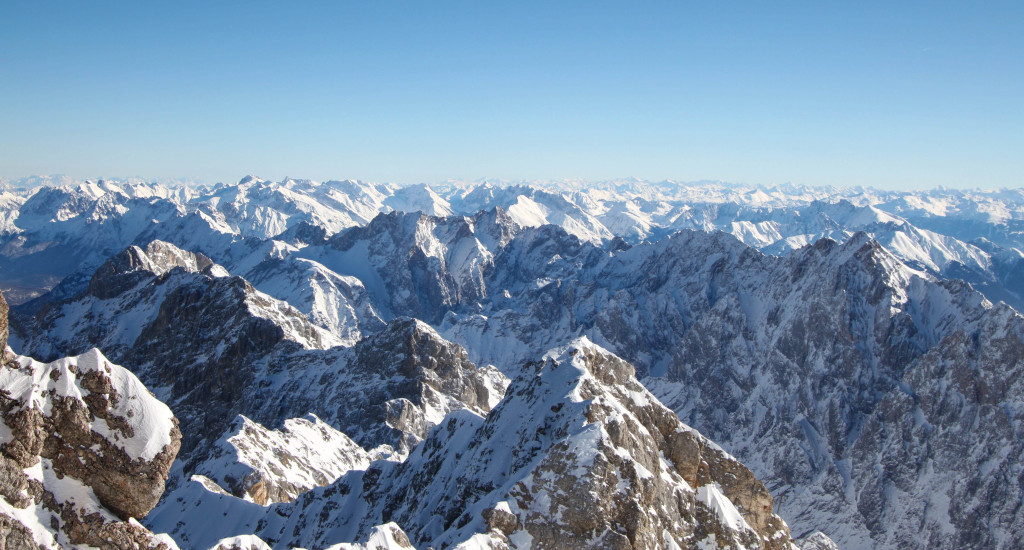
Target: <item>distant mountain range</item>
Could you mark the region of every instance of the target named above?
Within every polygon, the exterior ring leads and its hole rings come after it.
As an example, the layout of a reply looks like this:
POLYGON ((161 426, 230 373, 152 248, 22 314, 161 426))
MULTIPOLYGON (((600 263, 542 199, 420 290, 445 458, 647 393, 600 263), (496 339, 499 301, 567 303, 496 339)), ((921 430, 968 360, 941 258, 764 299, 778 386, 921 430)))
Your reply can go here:
POLYGON ((248 175, 235 185, 187 186, 105 181, 17 189, 9 187, 0 197, 1 259, 20 258, 19 269, 0 269, 0 284, 14 303, 29 299, 75 271, 90 271, 123 247, 157 237, 174 243, 173 232, 201 231, 219 242, 192 242, 193 248, 212 250, 245 238, 295 240, 293 233, 309 225, 330 236, 345 228, 364 225, 379 213, 419 211, 432 216, 471 215, 500 206, 520 227, 556 225, 582 241, 598 244, 620 238, 630 244, 659 239, 679 230, 723 231, 766 253, 781 255, 825 237, 841 241, 864 230, 910 267, 938 277, 965 279, 991 298, 1020 306, 1024 283, 1019 276, 1024 240, 1024 193, 1020 190, 976 191, 942 189, 925 192, 882 191, 869 189, 819 189, 788 185, 767 188, 710 183, 698 184, 650 183, 634 180, 584 185, 572 182, 548 182, 538 186, 450 183, 438 187, 371 184, 349 180, 318 183, 307 180, 265 181, 248 175))

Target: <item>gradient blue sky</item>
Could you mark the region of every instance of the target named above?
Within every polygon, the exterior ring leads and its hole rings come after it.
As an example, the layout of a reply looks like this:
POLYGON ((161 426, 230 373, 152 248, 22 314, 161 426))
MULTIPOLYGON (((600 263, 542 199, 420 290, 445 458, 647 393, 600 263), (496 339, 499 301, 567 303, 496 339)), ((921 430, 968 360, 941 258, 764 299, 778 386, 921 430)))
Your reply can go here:
POLYGON ((61 173, 77 177, 138 175, 151 178, 189 176, 208 181, 233 181, 250 172, 266 177, 351 178, 409 183, 457 178, 581 178, 711 179, 762 184, 867 185, 889 188, 1023 186, 1024 177, 1024 1, 970 5, 966 2, 823 3, 603 2, 571 3, 393 2, 10 2, 0 3, 0 176, 61 173))

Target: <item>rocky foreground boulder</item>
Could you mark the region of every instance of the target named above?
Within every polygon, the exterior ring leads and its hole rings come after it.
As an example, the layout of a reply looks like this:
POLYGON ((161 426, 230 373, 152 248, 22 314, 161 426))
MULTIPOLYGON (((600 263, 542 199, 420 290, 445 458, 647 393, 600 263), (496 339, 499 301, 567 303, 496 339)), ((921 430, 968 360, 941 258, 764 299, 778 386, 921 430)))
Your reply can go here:
POLYGON ((132 373, 110 362, 96 349, 46 364, 7 351, 0 372, 0 548, 65 548, 76 544, 105 549, 151 548, 178 548, 167 535, 155 535, 135 520, 143 517, 157 504, 182 438, 176 420, 166 406, 155 398, 132 373))

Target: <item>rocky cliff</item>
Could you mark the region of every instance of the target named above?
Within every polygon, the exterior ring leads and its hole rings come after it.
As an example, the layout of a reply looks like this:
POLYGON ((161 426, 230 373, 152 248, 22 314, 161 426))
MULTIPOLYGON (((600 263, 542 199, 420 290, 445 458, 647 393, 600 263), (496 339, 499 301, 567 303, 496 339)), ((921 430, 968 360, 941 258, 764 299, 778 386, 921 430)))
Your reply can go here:
POLYGON ((157 536, 137 523, 157 504, 182 438, 175 417, 130 372, 110 362, 97 350, 45 364, 8 353, 0 370, 0 546, 8 548, 58 548, 81 545, 105 549, 154 548, 177 548, 168 536, 157 536))

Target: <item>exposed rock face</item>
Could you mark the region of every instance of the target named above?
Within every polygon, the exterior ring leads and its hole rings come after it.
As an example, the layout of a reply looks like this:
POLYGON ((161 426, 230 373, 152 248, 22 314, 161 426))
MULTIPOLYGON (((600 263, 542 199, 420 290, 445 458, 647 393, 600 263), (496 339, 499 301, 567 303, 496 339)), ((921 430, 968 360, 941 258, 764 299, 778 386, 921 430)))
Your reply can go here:
POLYGON ((984 314, 976 331, 955 330, 910 367, 901 378, 898 391, 889 392, 867 420, 851 452, 858 508, 879 547, 905 547, 1016 548, 1024 539, 1024 511, 1019 504, 1024 488, 1024 399, 1024 318, 1002 303, 984 314), (917 525, 917 530, 892 530, 891 525, 917 525), (922 441, 923 445, 907 445, 906 441, 922 441), (874 469, 884 475, 866 475, 874 469))
MULTIPOLYGON (((225 495, 202 496, 200 484, 181 489, 169 501, 178 503, 179 510, 162 510, 169 521, 204 517, 216 510, 227 515, 223 526, 206 526, 205 537, 227 536, 215 530, 254 533, 273 546, 324 547, 344 541, 363 540, 381 524, 392 522, 403 529, 413 546, 499 548, 521 547, 529 542, 534 548, 598 547, 633 548, 694 547, 700 544, 795 549, 785 523, 772 512, 773 499, 764 486, 741 464, 683 423, 638 383, 629 364, 583 339, 535 364, 509 388, 508 396, 485 419, 467 410, 452 413, 402 462, 375 461, 367 470, 349 472, 331 485, 305 493, 292 503, 262 511, 230 505, 225 495)), ((196 533, 186 537, 197 545, 196 533)))
POLYGON ((46 548, 43 546, 37 545, 35 541, 31 530, 19 522, 19 521, 0 512, 0 548, 7 549, 27 549, 46 548))
MULTIPOLYGON (((515 486, 510 494, 521 513, 523 528, 539 548, 584 547, 658 548, 675 543, 686 548, 704 540, 752 548, 790 548, 791 544, 785 523, 773 513, 773 498, 764 486, 749 470, 717 446, 683 424, 634 379, 632 365, 583 340, 557 356, 553 355, 533 383, 547 383, 556 387, 564 375, 574 376, 572 370, 583 370, 572 398, 588 404, 582 409, 587 421, 582 436, 596 439, 594 448, 579 445, 587 440, 572 438, 558 442, 526 479, 515 486), (582 459, 590 462, 585 471, 571 470, 582 459)), ((490 514, 489 527, 498 514, 490 514)), ((506 530, 512 522, 504 520, 506 530)))
POLYGON ((102 299, 115 297, 139 285, 143 280, 162 275, 176 267, 192 272, 201 272, 214 266, 213 261, 201 254, 184 251, 166 242, 154 240, 143 249, 133 245, 121 253, 112 257, 99 267, 89 282, 88 291, 92 295, 102 299))
POLYGON ((239 411, 239 403, 248 398, 247 390, 261 383, 259 371, 255 364, 278 349, 301 350, 303 345, 316 348, 330 344, 332 338, 314 327, 297 311, 256 291, 243 278, 205 278, 190 284, 169 288, 151 321, 143 327, 133 346, 125 352, 123 362, 133 367, 148 384, 162 388, 162 396, 181 418, 203 416, 203 423, 188 426, 185 448, 190 451, 202 439, 215 439, 239 411))
POLYGON ((153 397, 132 373, 107 361, 96 349, 82 355, 44 364, 19 356, 0 368, 0 522, 8 525, 3 530, 9 548, 41 547, 53 548, 74 544, 105 548, 175 547, 167 537, 158 537, 135 522, 126 520, 143 517, 157 504, 182 437, 169 409, 153 397))
POLYGON ((451 411, 464 408, 483 415, 499 402, 508 380, 493 367, 477 368, 469 359, 464 348, 446 341, 430 326, 414 319, 400 318, 389 324, 387 329, 360 342, 354 349, 345 384, 360 390, 346 393, 332 418, 338 418, 338 426, 359 427, 354 432, 348 427, 345 432, 360 434, 356 438, 366 449, 388 444, 406 453, 451 411))
MULTIPOLYGON (((6 349, 9 332, 9 323, 8 319, 9 307, 4 297, 2 292, 0 292, 0 354, 3 354, 6 349)), ((5 360, 2 362, 6 362, 6 358, 5 360)))

